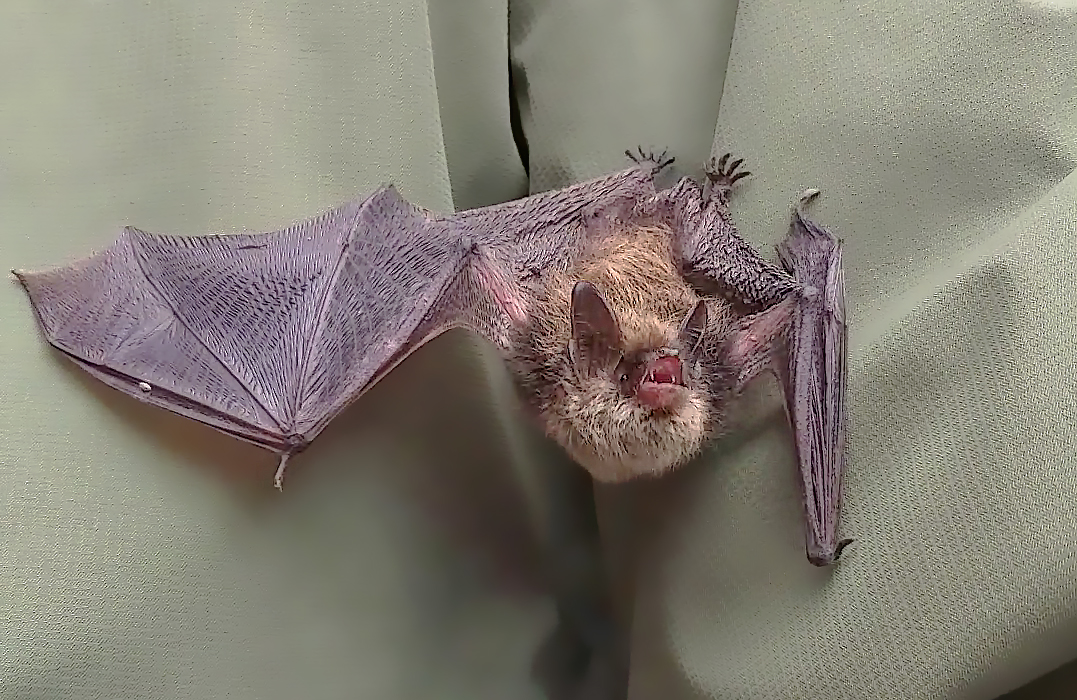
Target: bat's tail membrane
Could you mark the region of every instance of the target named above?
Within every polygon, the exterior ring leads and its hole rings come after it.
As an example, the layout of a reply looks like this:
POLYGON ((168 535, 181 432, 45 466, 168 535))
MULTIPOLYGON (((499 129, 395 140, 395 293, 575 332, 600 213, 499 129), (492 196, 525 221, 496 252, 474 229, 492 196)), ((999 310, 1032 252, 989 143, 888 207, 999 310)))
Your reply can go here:
POLYGON ((846 427, 847 337, 842 242, 825 229, 807 219, 803 213, 802 206, 819 194, 818 190, 808 190, 802 194, 794 211, 789 237, 777 248, 782 264, 802 285, 788 334, 788 365, 778 368, 783 377, 787 408, 794 433, 806 522, 807 558, 817 566, 829 565, 838 559, 842 549, 853 540, 838 541, 836 534, 839 520, 845 455, 846 427))

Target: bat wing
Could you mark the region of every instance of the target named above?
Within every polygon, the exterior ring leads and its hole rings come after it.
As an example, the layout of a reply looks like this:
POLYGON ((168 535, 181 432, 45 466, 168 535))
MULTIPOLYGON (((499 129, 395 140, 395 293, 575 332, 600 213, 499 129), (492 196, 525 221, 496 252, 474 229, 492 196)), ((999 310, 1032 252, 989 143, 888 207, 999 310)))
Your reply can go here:
POLYGON ((790 233, 778 249, 781 267, 765 260, 737 232, 730 215, 729 194, 734 183, 748 173, 737 171, 743 160, 729 162, 730 154, 710 161, 705 168, 708 182, 702 188, 686 177, 654 198, 653 209, 671 225, 684 277, 705 292, 719 294, 734 299, 751 311, 771 309, 786 299, 795 298, 784 350, 785 359, 770 363, 783 386, 787 411, 794 437, 806 520, 807 558, 818 567, 832 563, 851 540, 836 541, 845 455, 847 361, 844 276, 841 243, 832 234, 804 217, 801 206, 819 193, 816 189, 805 192, 795 210, 790 233))
MULTIPOLYGON (((795 448, 800 468, 800 486, 804 504, 807 557, 818 567, 837 561, 843 548, 853 541, 848 539, 839 542, 836 537, 842 492, 842 480, 845 464, 847 361, 847 334, 842 245, 830 232, 804 217, 800 206, 796 206, 789 235, 778 248, 783 267, 804 286, 794 311, 788 334, 788 364, 777 363, 794 437, 795 448)), ((801 205, 819 193, 816 189, 802 195, 801 205)))
POLYGON ((287 459, 310 444, 333 418, 421 345, 453 326, 469 327, 504 348, 510 324, 524 321, 527 297, 519 278, 563 262, 585 229, 579 222, 584 209, 654 190, 649 169, 638 168, 505 204, 439 218, 407 202, 390 186, 285 229, 266 233, 185 237, 151 234, 128 226, 110 248, 71 265, 41 272, 17 272, 47 341, 93 376, 128 395, 198 421, 282 455, 275 482, 279 488, 287 459))
POLYGON ((282 230, 268 233, 188 237, 153 235, 129 226, 108 249, 70 266, 37 273, 18 273, 47 340, 90 374, 123 392, 286 456, 306 446, 353 397, 363 392, 377 374, 424 340, 421 335, 452 319, 438 312, 460 289, 463 271, 472 256, 451 222, 432 220, 389 187, 282 230))

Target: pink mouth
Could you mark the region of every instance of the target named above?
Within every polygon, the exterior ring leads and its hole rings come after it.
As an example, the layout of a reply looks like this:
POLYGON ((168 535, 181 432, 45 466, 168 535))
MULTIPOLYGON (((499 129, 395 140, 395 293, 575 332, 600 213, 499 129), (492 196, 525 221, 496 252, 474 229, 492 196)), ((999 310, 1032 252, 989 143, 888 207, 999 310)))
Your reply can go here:
POLYGON ((687 398, 687 390, 684 385, 681 362, 677 357, 659 357, 648 365, 636 392, 638 400, 645 406, 653 409, 670 410, 679 407, 687 398))

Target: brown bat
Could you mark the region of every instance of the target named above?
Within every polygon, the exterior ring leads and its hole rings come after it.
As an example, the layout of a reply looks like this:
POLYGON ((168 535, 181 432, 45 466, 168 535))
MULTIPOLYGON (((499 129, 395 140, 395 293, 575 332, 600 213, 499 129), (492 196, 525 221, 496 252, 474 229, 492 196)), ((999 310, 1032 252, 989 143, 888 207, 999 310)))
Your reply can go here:
POLYGON ((779 250, 781 267, 766 261, 736 233, 727 205, 734 182, 748 175, 728 155, 708 163, 703 187, 686 176, 667 189, 656 189, 655 176, 674 160, 638 151, 625 171, 506 203, 440 216, 408 203, 390 186, 277 232, 189 237, 153 235, 128 226, 112 247, 72 265, 42 272, 17 272, 48 341, 89 373, 123 392, 280 454, 274 481, 279 489, 288 460, 309 445, 331 420, 416 349, 453 326, 469 328, 502 349, 523 400, 546 433, 598 481, 616 482, 670 471, 697 455, 709 438, 722 432, 729 405, 752 379, 769 370, 782 381, 800 469, 809 561, 820 566, 834 562, 847 542, 836 539, 845 439, 846 334, 841 243, 795 210, 791 233, 779 250))

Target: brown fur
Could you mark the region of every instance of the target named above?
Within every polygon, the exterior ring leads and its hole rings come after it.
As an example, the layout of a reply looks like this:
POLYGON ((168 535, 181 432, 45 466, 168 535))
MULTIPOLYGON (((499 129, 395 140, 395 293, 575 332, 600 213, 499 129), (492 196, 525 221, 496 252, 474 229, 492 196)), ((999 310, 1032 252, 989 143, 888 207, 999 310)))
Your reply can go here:
POLYGON ((684 347, 681 356, 690 399, 673 413, 654 411, 623 395, 614 377, 578 377, 567 353, 571 338, 571 291, 578 280, 590 281, 600 292, 620 326, 625 355, 664 347, 677 348, 680 325, 701 299, 677 272, 667 228, 624 229, 614 226, 577 256, 575 265, 563 272, 552 272, 528 312, 528 323, 517 332, 508 361, 526 402, 536 410, 543 429, 598 481, 617 482, 643 475, 655 475, 677 467, 695 455, 723 417, 722 409, 734 372, 722 363, 724 343, 733 322, 728 306, 716 300, 708 300, 709 322, 699 349, 693 354, 684 347))

